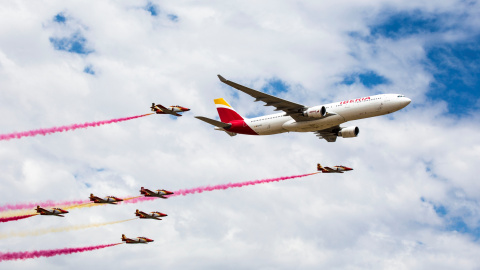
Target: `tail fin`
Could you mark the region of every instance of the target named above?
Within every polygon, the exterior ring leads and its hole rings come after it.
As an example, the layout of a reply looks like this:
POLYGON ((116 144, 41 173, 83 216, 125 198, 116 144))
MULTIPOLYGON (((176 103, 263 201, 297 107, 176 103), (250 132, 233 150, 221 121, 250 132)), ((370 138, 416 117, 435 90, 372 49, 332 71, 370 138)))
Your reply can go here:
POLYGON ((216 105, 219 116, 222 122, 227 123, 228 123, 233 120, 243 120, 244 118, 240 115, 222 98, 219 98, 214 100, 215 105, 216 105))
POLYGON ((319 162, 317 165, 317 171, 323 171, 323 167, 319 162))
POLYGON ((125 241, 126 239, 125 235, 123 233, 122 235, 122 241, 125 241))

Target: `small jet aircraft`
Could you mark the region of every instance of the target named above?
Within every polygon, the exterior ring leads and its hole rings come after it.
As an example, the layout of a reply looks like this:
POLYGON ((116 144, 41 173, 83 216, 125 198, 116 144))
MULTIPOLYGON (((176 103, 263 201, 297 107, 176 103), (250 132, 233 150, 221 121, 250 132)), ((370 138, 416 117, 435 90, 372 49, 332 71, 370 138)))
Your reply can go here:
POLYGON ((117 204, 117 202, 122 201, 124 200, 113 196, 108 196, 104 198, 102 198, 95 196, 92 194, 90 194, 90 201, 92 201, 95 203, 102 203, 117 204))
POLYGON ((69 213, 69 212, 60 208, 56 208, 48 209, 41 208, 41 207, 37 205, 36 212, 41 215, 55 215, 53 216, 65 217, 61 214, 64 214, 69 213))
POLYGON ((177 105, 173 106, 165 107, 163 105, 152 103, 151 110, 155 112, 157 114, 169 114, 177 116, 182 116, 182 115, 178 113, 180 112, 190 111, 190 109, 177 105))
POLYGON ((128 244, 137 244, 141 243, 146 244, 149 242, 153 242, 154 240, 144 237, 139 237, 131 239, 132 238, 126 238, 124 234, 122 234, 122 241, 125 241, 127 245, 128 244))
POLYGON ((140 193, 146 197, 157 197, 165 199, 169 198, 166 196, 174 194, 174 193, 163 189, 154 191, 152 191, 148 189, 144 189, 144 187, 141 187, 140 193))
POLYGON ((159 218, 167 216, 168 215, 160 212, 158 212, 156 211, 149 214, 142 211, 140 211, 137 209, 135 213, 135 215, 142 219, 150 219, 163 220, 159 218))
POLYGON ((341 166, 334 166, 333 168, 329 167, 324 167, 320 164, 317 164, 317 171, 321 171, 323 173, 342 173, 345 171, 350 171, 354 169, 345 166, 339 165, 341 166))

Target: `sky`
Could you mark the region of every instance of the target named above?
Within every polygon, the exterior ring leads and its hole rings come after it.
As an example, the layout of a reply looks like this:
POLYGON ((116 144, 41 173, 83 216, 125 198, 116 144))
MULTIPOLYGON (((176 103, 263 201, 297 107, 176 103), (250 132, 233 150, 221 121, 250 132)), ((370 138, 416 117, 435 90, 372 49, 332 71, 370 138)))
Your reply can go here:
POLYGON ((6 269, 84 269, 90 267, 132 268, 139 265, 186 269, 478 269, 480 226, 480 182, 475 170, 480 162, 480 3, 466 0, 416 1, 377 0, 299 1, 20 1, 0 2, 0 115, 0 134, 146 114, 153 101, 165 106, 180 105, 192 109, 179 118, 155 115, 120 123, 49 135, 0 142, 0 204, 85 199, 91 194, 123 196, 138 195, 140 187, 173 190, 315 172, 317 163, 349 166, 355 170, 344 174, 317 174, 306 178, 125 205, 111 205, 73 210, 64 218, 38 216, 0 225, 1 233, 130 219, 136 209, 168 213, 162 221, 138 220, 90 229, 25 237, 13 237, 0 241, 0 252, 25 251, 118 243, 122 233, 132 237, 146 236, 156 241, 147 245, 122 245, 85 253, 0 263, 6 269), (358 138, 340 138, 333 144, 319 139, 312 133, 287 133, 270 136, 228 136, 193 116, 217 117, 213 99, 222 97, 247 118, 275 112, 218 80, 217 73, 232 81, 294 102, 311 106, 384 93, 404 94, 412 100, 410 105, 394 114, 344 123, 361 128, 358 138))

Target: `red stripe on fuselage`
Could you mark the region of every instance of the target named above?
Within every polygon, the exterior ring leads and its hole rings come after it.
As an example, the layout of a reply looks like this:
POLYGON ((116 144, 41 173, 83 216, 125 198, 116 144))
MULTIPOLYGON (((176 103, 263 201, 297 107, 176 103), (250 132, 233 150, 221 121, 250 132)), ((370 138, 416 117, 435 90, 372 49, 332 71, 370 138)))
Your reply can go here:
POLYGON ((252 135, 259 135, 254 130, 250 128, 244 120, 236 120, 228 122, 232 124, 232 126, 231 127, 227 129, 227 131, 232 132, 234 132, 239 134, 252 135))
POLYGON ((235 111, 231 109, 223 108, 217 108, 217 111, 222 122, 227 123, 228 123, 235 120, 243 120, 243 117, 241 116, 235 111))

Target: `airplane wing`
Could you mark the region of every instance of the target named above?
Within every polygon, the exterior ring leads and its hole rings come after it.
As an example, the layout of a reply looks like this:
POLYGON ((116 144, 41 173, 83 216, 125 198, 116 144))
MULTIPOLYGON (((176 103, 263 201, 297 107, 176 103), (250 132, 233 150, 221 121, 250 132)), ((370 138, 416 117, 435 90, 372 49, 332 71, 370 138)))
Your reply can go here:
POLYGON ((316 136, 320 138, 320 139, 324 139, 329 142, 335 142, 338 136, 338 130, 340 130, 340 128, 338 125, 333 127, 321 130, 315 131, 316 136))
POLYGON ((40 211, 40 214, 49 214, 49 212, 42 208, 40 208, 36 211, 40 211))
POLYGON ((196 118, 203 121, 215 126, 222 128, 227 129, 233 125, 230 123, 225 123, 215 120, 205 117, 199 116, 195 116, 195 118, 196 118))
POLYGON ((174 111, 167 108, 160 104, 155 105, 160 108, 163 112, 177 116, 183 116, 175 112, 174 111))
POLYGON ((148 189, 144 189, 145 194, 151 196, 157 195, 155 193, 148 189))
POLYGON ((220 81, 249 95, 255 98, 255 102, 258 101, 262 101, 266 103, 264 106, 273 106, 276 108, 275 111, 283 111, 294 119, 298 122, 302 121, 313 120, 309 118, 302 115, 303 112, 307 107, 303 105, 292 102, 273 96, 264 93, 241 85, 231 81, 227 80, 220 75, 216 75, 219 77, 220 81))
POLYGON ((91 201, 96 202, 100 202, 104 200, 96 196, 92 196, 90 197, 91 201))
POLYGON ((330 172, 335 171, 329 167, 325 167, 323 168, 330 172))

